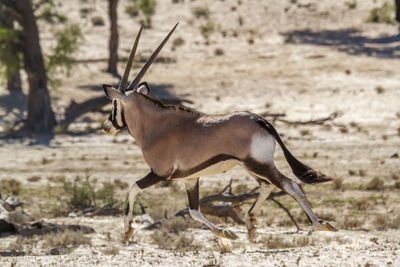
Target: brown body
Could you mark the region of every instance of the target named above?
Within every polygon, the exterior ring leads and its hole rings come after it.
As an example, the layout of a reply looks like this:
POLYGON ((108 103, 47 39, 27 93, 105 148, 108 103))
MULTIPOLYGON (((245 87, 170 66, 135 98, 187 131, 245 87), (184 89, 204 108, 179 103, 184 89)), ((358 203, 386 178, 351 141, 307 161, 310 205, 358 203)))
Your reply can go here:
MULTIPOLYGON (((132 104, 124 106, 125 114, 142 114, 131 119, 124 118, 131 133, 141 149, 145 160, 154 173, 163 177, 170 177, 179 172, 184 173, 194 169, 199 165, 213 158, 223 155, 243 160, 250 155, 248 150, 253 134, 264 131, 259 126, 248 118, 248 113, 244 112, 226 115, 207 115, 179 109, 162 107, 156 102, 140 94, 133 94, 128 96, 132 104)), ((173 178, 184 178, 185 176, 176 176, 173 178)))
POLYGON ((126 127, 141 149, 145 160, 151 169, 146 176, 134 182, 129 189, 128 203, 125 216, 125 234, 127 242, 133 234, 132 220, 133 203, 138 192, 162 180, 179 179, 184 180, 189 200, 189 212, 192 218, 205 224, 220 239, 220 243, 224 247, 224 240, 238 238, 233 232, 216 226, 201 215, 199 204, 199 177, 206 175, 224 172, 238 164, 245 168, 257 181, 260 185, 260 191, 259 196, 246 214, 246 226, 248 230, 249 237, 253 238, 256 227, 256 213, 260 208, 262 203, 268 196, 272 189, 271 184, 285 191, 297 201, 304 211, 315 229, 332 231, 336 229, 327 222, 323 222, 314 214, 306 197, 299 184, 280 173, 274 163, 274 155, 276 142, 280 145, 287 160, 294 174, 302 181, 308 183, 316 183, 333 179, 300 162, 291 154, 284 144, 275 128, 263 118, 250 112, 241 112, 224 115, 208 115, 179 106, 167 106, 149 97, 150 89, 146 83, 139 84, 140 80, 172 33, 175 29, 177 24, 159 46, 127 89, 134 89, 131 93, 125 95, 125 87, 141 31, 136 39, 122 80, 118 90, 108 85, 103 85, 106 95, 113 100, 113 109, 103 128, 108 134, 115 134, 121 129, 126 127))

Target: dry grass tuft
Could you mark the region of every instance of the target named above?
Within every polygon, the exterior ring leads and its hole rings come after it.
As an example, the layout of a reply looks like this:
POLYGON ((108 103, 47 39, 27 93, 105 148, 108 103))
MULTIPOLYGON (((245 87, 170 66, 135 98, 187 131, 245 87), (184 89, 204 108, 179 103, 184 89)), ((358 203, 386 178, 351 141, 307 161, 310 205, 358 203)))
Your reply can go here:
POLYGON ((120 251, 118 250, 120 249, 115 246, 110 246, 112 247, 106 248, 102 250, 103 254, 108 255, 118 255, 120 251))
POLYGON ((29 178, 28 176, 27 181, 32 182, 36 182, 41 180, 41 177, 36 175, 30 177, 29 178))
POLYGON ((352 203, 353 208, 357 209, 358 210, 366 210, 370 207, 370 203, 367 198, 361 198, 363 199, 358 199, 352 203))
POLYGON ((0 192, 4 194, 16 195, 20 195, 19 194, 21 190, 21 183, 18 181, 14 179, 5 179, 0 181, 0 192))
POLYGON ((216 48, 214 51, 214 55, 217 56, 225 55, 224 54, 224 50, 221 48, 216 48))
POLYGON ((115 179, 114 181, 114 185, 118 188, 122 190, 127 189, 128 189, 129 185, 128 183, 124 182, 119 179, 115 179))
POLYGON ((261 243, 265 243, 266 245, 269 249, 276 249, 293 248, 297 247, 314 246, 316 243, 314 239, 310 237, 306 236, 295 236, 291 238, 286 237, 288 236, 267 235, 267 236, 262 237, 259 242, 261 243))
POLYGON ((206 6, 197 6, 199 7, 194 7, 192 10, 193 15, 197 18, 204 17, 202 18, 208 19, 210 14, 210 11, 208 7, 206 6))
POLYGON ((354 216, 347 215, 343 217, 342 216, 342 220, 338 220, 338 227, 344 229, 354 229, 359 228, 363 225, 363 221, 359 218, 354 217, 354 216))
POLYGON ((400 215, 398 215, 393 218, 388 217, 388 215, 386 214, 379 214, 375 216, 375 217, 372 221, 373 226, 378 230, 383 231, 389 229, 399 229, 400 227, 400 215))
POLYGON ((366 186, 366 190, 380 190, 384 189, 384 183, 380 178, 376 177, 372 179, 366 186))
POLYGON ((183 233, 179 234, 169 232, 167 229, 159 229, 154 231, 151 235, 151 237, 154 243, 163 249, 179 251, 198 250, 199 247, 194 244, 194 240, 192 237, 188 237, 184 234, 183 233))
POLYGON ((202 227, 202 224, 190 218, 176 217, 174 217, 169 219, 162 222, 162 228, 163 228, 172 233, 178 234, 190 228, 198 228, 202 227))
POLYGON ((25 213, 21 210, 17 210, 8 213, 7 221, 10 223, 21 225, 27 224, 28 222, 32 221, 32 219, 29 215, 25 213))
POLYGON ((176 217, 168 219, 162 222, 161 228, 154 231, 151 235, 152 240, 156 244, 161 248, 171 250, 185 251, 194 250, 198 250, 200 247, 194 243, 193 237, 189 237, 185 235, 185 231, 189 228, 197 228, 201 227, 201 224, 195 221, 190 219, 186 219, 182 217, 176 217))
POLYGON ((73 231, 67 230, 68 231, 61 232, 54 234, 43 235, 43 247, 52 248, 78 247, 80 245, 87 245, 91 246, 91 238, 88 237, 83 234, 85 233, 73 231))
POLYGON ((26 252, 26 247, 29 246, 36 244, 38 242, 37 237, 26 238, 24 237, 18 236, 15 241, 10 243, 8 247, 9 250, 19 251, 23 251, 26 252))
POLYGON ((64 175, 59 175, 55 176, 52 176, 47 178, 49 182, 58 183, 63 183, 61 184, 65 183, 66 179, 64 175))
POLYGON ((343 190, 344 188, 343 183, 343 179, 341 178, 337 178, 337 179, 333 181, 333 189, 336 190, 343 190))

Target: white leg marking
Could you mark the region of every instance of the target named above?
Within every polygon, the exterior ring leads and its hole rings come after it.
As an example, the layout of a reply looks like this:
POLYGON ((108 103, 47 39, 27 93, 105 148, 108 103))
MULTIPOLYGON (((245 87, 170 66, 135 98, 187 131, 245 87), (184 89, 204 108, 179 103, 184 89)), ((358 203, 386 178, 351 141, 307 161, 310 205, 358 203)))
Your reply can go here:
POLYGON ((318 218, 314 213, 311 208, 308 201, 305 196, 300 187, 296 182, 292 181, 288 182, 290 183, 285 183, 283 187, 285 191, 295 198, 295 199, 303 209, 304 211, 308 216, 314 225, 319 225, 320 223, 318 218))
POLYGON ((273 162, 273 158, 275 149, 275 140, 270 134, 266 133, 264 134, 255 134, 252 138, 252 140, 250 149, 251 157, 260 162, 267 163, 273 162))
POLYGON ((133 207, 134 201, 136 196, 141 190, 136 183, 137 182, 133 182, 129 190, 128 199, 128 204, 129 208, 128 213, 124 218, 124 224, 125 232, 129 231, 132 217, 133 207))
POLYGON ((189 209, 189 213, 192 218, 197 221, 202 223, 207 226, 210 230, 214 231, 219 229, 220 228, 213 224, 204 217, 200 212, 200 211, 192 209, 189 209))
POLYGON ((248 210, 246 217, 249 213, 253 213, 255 215, 261 207, 263 203, 270 194, 273 188, 272 185, 264 183, 261 183, 259 196, 258 197, 254 205, 248 210))

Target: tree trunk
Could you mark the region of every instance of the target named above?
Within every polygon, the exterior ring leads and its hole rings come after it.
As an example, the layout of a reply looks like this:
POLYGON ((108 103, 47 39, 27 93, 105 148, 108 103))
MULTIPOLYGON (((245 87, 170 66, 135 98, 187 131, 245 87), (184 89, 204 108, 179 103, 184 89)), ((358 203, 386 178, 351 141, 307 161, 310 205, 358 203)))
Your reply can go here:
POLYGON ((25 44, 23 48, 24 60, 24 68, 28 76, 29 90, 27 108, 28 114, 26 126, 29 131, 40 134, 52 134, 56 122, 53 111, 52 111, 50 98, 47 86, 47 78, 40 45, 38 29, 32 8, 30 0, 19 0, 15 2, 15 9, 22 16, 23 36, 23 43, 25 44))
POLYGON ((117 74, 118 51, 118 35, 117 14, 117 10, 118 0, 109 0, 109 8, 110 28, 109 49, 109 58, 107 72, 114 73, 112 74, 117 74))

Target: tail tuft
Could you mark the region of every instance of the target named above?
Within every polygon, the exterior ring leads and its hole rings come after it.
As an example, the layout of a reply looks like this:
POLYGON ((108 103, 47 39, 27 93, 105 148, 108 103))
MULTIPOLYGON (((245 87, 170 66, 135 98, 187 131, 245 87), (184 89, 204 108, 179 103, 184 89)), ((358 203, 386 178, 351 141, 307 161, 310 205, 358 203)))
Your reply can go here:
POLYGON ((275 128, 267 121, 260 117, 256 115, 250 118, 253 120, 272 135, 281 147, 283 151, 284 155, 292 170, 296 177, 297 177, 302 181, 306 183, 311 184, 331 181, 335 181, 335 179, 309 167, 301 162, 291 154, 291 153, 286 147, 275 128))
POLYGON ((328 176, 321 172, 310 168, 309 170, 298 176, 298 178, 304 182, 309 184, 320 183, 324 182, 335 181, 336 179, 332 177, 328 176))

